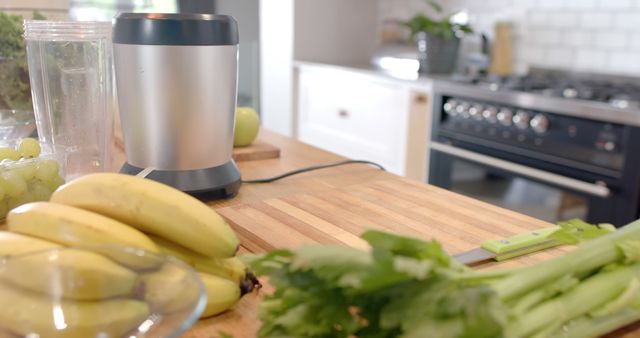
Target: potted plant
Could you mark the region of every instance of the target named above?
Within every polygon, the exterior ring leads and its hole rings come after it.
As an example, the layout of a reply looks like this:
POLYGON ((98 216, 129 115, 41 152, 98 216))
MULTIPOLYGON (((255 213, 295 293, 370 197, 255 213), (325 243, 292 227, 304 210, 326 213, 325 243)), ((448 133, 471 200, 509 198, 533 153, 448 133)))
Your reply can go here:
MULTIPOLYGON (((472 33, 470 25, 452 22, 452 14, 446 15, 440 19, 436 19, 419 13, 407 21, 401 23, 410 29, 412 38, 417 42, 420 65, 420 72, 429 73, 450 73, 454 70, 460 42, 460 38, 466 33, 472 33)), ((443 11, 442 7, 434 1, 426 1, 437 14, 442 15, 443 11)))
MULTIPOLYGON (((28 73, 25 42, 23 36, 23 19, 21 16, 0 12, 0 109, 21 110, 32 111, 31 93, 28 73)), ((37 19, 44 19, 44 17, 35 11, 32 18, 37 19)))

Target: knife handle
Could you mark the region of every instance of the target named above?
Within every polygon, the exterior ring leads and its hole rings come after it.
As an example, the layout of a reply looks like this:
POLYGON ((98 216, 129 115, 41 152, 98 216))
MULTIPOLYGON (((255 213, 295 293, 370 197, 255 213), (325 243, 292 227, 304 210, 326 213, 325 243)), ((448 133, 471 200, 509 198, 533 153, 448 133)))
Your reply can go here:
POLYGON ((558 226, 554 226, 552 227, 544 228, 521 234, 506 239, 496 240, 488 240, 480 244, 482 248, 496 254, 496 258, 495 259, 499 261, 519 256, 551 247, 557 245, 557 242, 549 239, 549 236, 561 228, 558 226))

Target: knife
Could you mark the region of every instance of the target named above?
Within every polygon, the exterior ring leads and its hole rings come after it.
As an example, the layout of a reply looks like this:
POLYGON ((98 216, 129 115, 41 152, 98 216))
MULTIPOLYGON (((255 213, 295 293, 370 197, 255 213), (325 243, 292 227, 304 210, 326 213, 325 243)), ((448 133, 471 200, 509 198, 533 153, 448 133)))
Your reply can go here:
POLYGON ((483 242, 480 247, 453 255, 453 258, 458 262, 467 265, 476 265, 490 261, 500 261, 520 256, 549 248, 563 244, 563 243, 550 237, 553 233, 560 229, 560 225, 551 227, 544 228, 525 233, 519 234, 509 238, 498 240, 488 240, 483 242))

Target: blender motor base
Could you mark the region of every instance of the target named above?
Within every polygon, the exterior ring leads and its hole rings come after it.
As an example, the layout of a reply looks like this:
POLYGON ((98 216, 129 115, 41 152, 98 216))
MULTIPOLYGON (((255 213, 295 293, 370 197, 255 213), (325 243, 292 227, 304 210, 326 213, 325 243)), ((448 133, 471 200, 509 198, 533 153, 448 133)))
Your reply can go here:
MULTIPOLYGON (((174 187, 175 188, 199 198, 229 198, 233 197, 237 194, 241 184, 241 180, 240 173, 234 161, 230 161, 220 166, 195 170, 153 170, 145 177, 174 187)), ((132 175, 140 173, 144 169, 125 163, 119 172, 132 175)))

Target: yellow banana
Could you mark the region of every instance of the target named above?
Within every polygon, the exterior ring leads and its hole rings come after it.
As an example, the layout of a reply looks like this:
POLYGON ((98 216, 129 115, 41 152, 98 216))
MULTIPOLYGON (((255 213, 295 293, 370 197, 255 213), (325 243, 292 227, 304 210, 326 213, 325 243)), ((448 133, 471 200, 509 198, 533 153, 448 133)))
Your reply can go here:
POLYGON ((241 291, 238 284, 225 278, 220 277, 203 273, 199 273, 207 294, 207 304, 201 316, 201 318, 209 317, 223 312, 229 309, 238 302, 241 296, 241 291))
POLYGON ((69 246, 80 246, 89 250, 99 252, 123 264, 137 269, 152 268, 156 266, 160 260, 154 257, 147 257, 128 252, 123 252, 120 247, 140 248, 152 252, 159 252, 157 246, 145 235, 139 231, 125 224, 93 212, 62 204, 47 202, 35 202, 23 205, 12 210, 7 216, 7 223, 9 230, 15 232, 47 240, 69 246), (108 247, 116 245, 116 249, 108 247))
POLYGON ((30 333, 35 333, 40 337, 88 338, 93 337, 122 337, 129 331, 135 328, 149 316, 149 310, 148 305, 141 301, 117 298, 97 302, 64 300, 55 301, 49 297, 17 288, 4 284, 0 284, 0 298, 4 306, 0 306, 0 326, 22 336, 31 336, 30 333))
POLYGON ((110 173, 98 173, 84 176, 67 183, 56 190, 51 197, 52 202, 70 205, 99 213, 135 227, 142 231, 168 239, 206 256, 223 258, 233 256, 237 250, 239 243, 235 234, 223 218, 208 206, 195 198, 171 187, 151 180, 122 174, 110 173))
POLYGON ((23 235, 0 230, 0 258, 24 254, 32 252, 46 250, 50 249, 61 248, 61 246, 57 244, 23 235))
POLYGON ((175 257, 194 267, 199 271, 229 279, 238 282, 246 275, 246 266, 237 257, 223 258, 210 258, 192 251, 184 247, 162 238, 155 236, 149 236, 158 247, 163 254, 175 257))
MULTIPOLYGON (((80 300, 94 300, 131 294, 137 277, 135 273, 101 255, 92 252, 75 249, 62 249, 36 252, 21 256, 15 256, 0 263, 0 280, 6 281, 19 287, 57 297, 80 300)), ((2 304, 13 304, 2 299, 2 304)))
POLYGON ((177 258, 194 267, 197 271, 221 277, 226 278, 239 284, 242 294, 248 293, 252 291, 256 288, 260 288, 261 284, 253 273, 248 268, 246 264, 237 257, 223 258, 210 258, 197 253, 160 237, 150 235, 150 237, 159 248, 163 254, 177 258))
POLYGON ((0 328, 0 338, 18 338, 20 337, 10 332, 9 331, 2 328, 0 328))
POLYGON ((141 274, 138 280, 136 289, 141 298, 148 304, 154 313, 172 314, 183 310, 192 311, 200 301, 207 301, 204 299, 200 300, 201 292, 201 286, 198 282, 196 272, 192 270, 187 270, 182 264, 167 262, 156 271, 149 272, 141 274))

